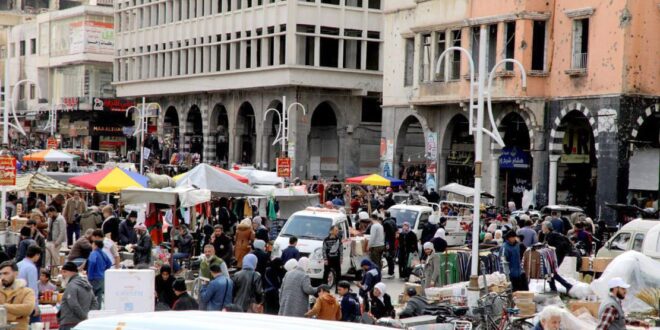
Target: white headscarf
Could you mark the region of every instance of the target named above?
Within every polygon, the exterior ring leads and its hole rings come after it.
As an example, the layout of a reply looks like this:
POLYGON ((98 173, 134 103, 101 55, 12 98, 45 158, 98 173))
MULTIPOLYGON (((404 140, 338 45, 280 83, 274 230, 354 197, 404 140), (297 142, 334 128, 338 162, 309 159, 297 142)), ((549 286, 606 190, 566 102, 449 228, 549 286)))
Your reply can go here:
POLYGON ((305 272, 307 272, 309 265, 309 259, 306 257, 301 257, 298 261, 297 268, 299 268, 305 272))
POLYGON ((378 282, 374 287, 380 291, 380 296, 378 297, 377 298, 383 302, 384 302, 384 296, 386 293, 386 285, 382 282, 378 282))
POLYGON ((292 258, 293 259, 289 259, 285 264, 284 267, 287 272, 292 270, 294 269, 298 266, 298 262, 296 259, 292 258))
POLYGON ((423 244, 423 248, 424 250, 429 249, 433 250, 434 248, 433 243, 429 242, 427 242, 423 244))
POLYGON ((250 218, 247 218, 243 219, 240 223, 240 224, 249 225, 251 226, 252 224, 252 220, 250 218))
POLYGON ((434 233, 434 238, 440 237, 441 238, 444 240, 446 240, 446 233, 444 228, 438 228, 435 234, 434 233))

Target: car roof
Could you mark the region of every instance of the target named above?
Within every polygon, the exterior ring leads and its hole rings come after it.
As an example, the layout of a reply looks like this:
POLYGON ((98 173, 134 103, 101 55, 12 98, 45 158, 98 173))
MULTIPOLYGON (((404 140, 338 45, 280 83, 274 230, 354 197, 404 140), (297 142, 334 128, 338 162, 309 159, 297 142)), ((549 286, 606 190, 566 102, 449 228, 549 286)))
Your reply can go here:
POLYGON ((393 205, 390 209, 408 209, 416 211, 432 211, 432 207, 424 205, 410 205, 402 204, 393 205))
POLYGON ((620 230, 621 231, 627 230, 642 231, 648 231, 655 226, 660 224, 660 221, 656 220, 635 219, 624 225, 620 230))
POLYGON ((220 329, 227 330, 263 329, 276 330, 282 329, 291 330, 306 330, 312 328, 316 330, 334 330, 338 329, 355 330, 380 329, 378 327, 356 323, 332 321, 325 321, 302 318, 288 317, 249 313, 212 312, 204 311, 165 311, 159 312, 124 314, 86 320, 75 327, 76 330, 114 330, 120 328, 124 330, 177 330, 181 329, 212 330, 220 329))
POLYGON ((337 220, 341 219, 345 220, 346 218, 345 214, 338 211, 329 210, 325 210, 320 208, 309 208, 304 210, 298 211, 293 213, 292 216, 296 215, 313 216, 317 217, 333 219, 337 219, 337 220))

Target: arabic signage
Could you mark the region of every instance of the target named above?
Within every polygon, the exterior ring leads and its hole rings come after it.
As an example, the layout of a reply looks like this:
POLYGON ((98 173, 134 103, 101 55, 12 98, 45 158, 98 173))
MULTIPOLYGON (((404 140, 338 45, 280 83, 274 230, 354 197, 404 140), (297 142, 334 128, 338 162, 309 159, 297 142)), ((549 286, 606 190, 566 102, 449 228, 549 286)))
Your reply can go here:
POLYGON ((53 137, 49 137, 47 140, 47 149, 55 149, 58 147, 58 143, 57 139, 53 137))
POLYGON ((575 125, 573 126, 569 126, 566 130, 563 139, 563 145, 561 158, 561 162, 565 164, 586 164, 590 163, 592 135, 590 128, 575 125))
MULTIPOLYGON (((67 110, 78 110, 79 108, 79 101, 78 97, 63 97, 60 99, 60 103, 65 105, 67 110)), ((60 110, 59 107, 58 110, 60 110)))
POLYGON ((515 146, 511 147, 506 147, 502 149, 501 155, 499 159, 499 164, 501 169, 528 169, 530 166, 530 156, 528 152, 526 152, 515 146))
POLYGON ((278 177, 287 178, 291 177, 291 159, 289 158, 277 158, 276 162, 277 174, 278 177))
POLYGON ((380 145, 380 154, 382 171, 382 175, 388 177, 393 177, 393 168, 394 148, 394 144, 392 139, 381 138, 380 145))
POLYGON ((0 156, 0 186, 12 186, 16 184, 16 177, 17 173, 16 168, 16 159, 11 156, 0 156))
POLYGON ((93 103, 93 110, 98 111, 106 111, 121 112, 125 112, 129 108, 136 105, 134 101, 130 100, 122 99, 112 99, 98 98, 94 98, 93 103))
POLYGON ((87 53, 112 54, 114 50, 114 27, 113 23, 85 20, 87 21, 78 21, 70 23, 69 32, 70 42, 70 46, 69 50, 70 54, 87 53))

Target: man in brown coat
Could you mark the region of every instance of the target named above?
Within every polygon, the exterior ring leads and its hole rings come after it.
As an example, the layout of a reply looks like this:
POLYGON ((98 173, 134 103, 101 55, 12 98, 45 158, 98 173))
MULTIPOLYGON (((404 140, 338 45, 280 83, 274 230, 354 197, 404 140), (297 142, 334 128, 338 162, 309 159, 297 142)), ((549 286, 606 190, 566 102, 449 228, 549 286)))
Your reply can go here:
POLYGON ((327 285, 320 285, 318 289, 318 298, 315 303, 313 308, 304 315, 308 317, 316 316, 317 319, 324 320, 337 321, 341 320, 341 309, 339 304, 336 299, 330 292, 330 287, 327 285))
POLYGON ((81 198, 80 193, 76 191, 71 198, 67 200, 63 210, 62 214, 66 221, 67 225, 67 245, 69 246, 73 245, 75 241, 73 237, 75 232, 76 239, 80 238, 80 216, 84 213, 86 209, 86 205, 85 201, 81 198))
POLYGON ((35 296, 32 290, 26 287, 25 281, 21 279, 17 279, 18 273, 18 266, 12 261, 5 261, 0 264, 0 277, 2 284, 2 288, 0 291, 0 303, 7 311, 7 322, 18 322, 16 330, 27 330, 29 326, 29 320, 35 306, 35 296))

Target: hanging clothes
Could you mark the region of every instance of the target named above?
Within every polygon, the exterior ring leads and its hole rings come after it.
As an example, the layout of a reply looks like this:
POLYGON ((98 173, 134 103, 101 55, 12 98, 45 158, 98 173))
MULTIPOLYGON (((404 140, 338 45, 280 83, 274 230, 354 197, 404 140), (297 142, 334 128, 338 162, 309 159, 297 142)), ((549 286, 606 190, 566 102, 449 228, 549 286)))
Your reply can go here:
POLYGON ((145 225, 150 234, 153 244, 158 245, 163 242, 163 222, 161 212, 157 209, 155 204, 150 203, 147 209, 147 215, 145 219, 145 225))
POLYGON ((275 201, 273 198, 269 198, 267 204, 267 216, 270 221, 275 221, 277 218, 277 213, 275 209, 275 201))
POLYGON ((531 247, 526 250, 523 255, 523 269, 528 275, 528 279, 545 279, 551 277, 556 272, 558 265, 556 253, 554 249, 549 247, 537 248, 531 247))
POLYGON ((243 210, 244 208, 243 215, 244 217, 249 218, 251 219, 253 214, 252 209, 252 207, 248 199, 245 199, 243 205, 243 210))

